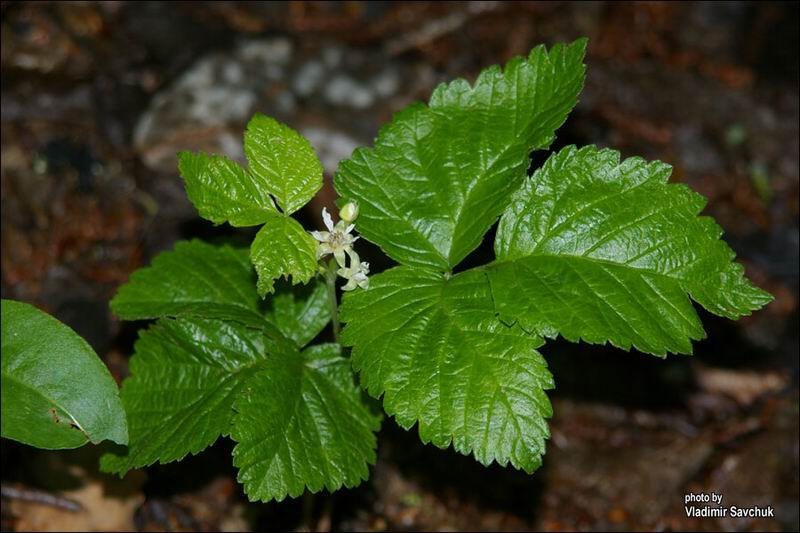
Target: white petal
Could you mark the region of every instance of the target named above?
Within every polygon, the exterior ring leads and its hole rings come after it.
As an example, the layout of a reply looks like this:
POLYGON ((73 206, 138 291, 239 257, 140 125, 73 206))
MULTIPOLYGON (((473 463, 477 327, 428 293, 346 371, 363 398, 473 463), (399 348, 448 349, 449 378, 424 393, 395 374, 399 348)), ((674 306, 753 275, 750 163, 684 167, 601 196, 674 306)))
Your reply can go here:
POLYGON ((321 242, 325 242, 325 241, 329 240, 330 234, 329 232, 325 231, 311 231, 310 234, 317 240, 321 242))
POLYGON ((351 224, 344 230, 345 234, 349 234, 354 228, 356 226, 353 224, 351 224))
POLYGON ((356 281, 354 279, 350 279, 347 284, 345 284, 342 288, 343 291, 349 291, 353 290, 358 286, 356 281))
POLYGON ((359 264, 361 263, 360 258, 356 251, 349 247, 346 251, 350 257, 351 265, 351 269, 357 269, 359 264))
POLYGON ((327 208, 323 207, 322 214, 323 220, 328 230, 332 232, 334 229, 334 225, 331 217, 327 210, 327 208))
POLYGON ((346 262, 345 253, 343 249, 337 249, 335 250, 334 251, 334 256, 338 265, 343 268, 346 267, 346 262))
POLYGON ((333 252, 330 246, 327 242, 323 242, 318 245, 317 250, 317 259, 318 259, 333 252))

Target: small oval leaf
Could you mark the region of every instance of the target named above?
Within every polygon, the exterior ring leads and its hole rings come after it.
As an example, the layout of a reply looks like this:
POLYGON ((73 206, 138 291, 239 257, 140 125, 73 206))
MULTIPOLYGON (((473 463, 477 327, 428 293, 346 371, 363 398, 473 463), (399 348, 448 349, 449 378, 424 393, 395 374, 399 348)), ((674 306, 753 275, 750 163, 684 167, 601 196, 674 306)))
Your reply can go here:
POLYGON ((85 340, 64 324, 29 304, 3 299, 2 304, 2 356, 1 360, 2 398, 2 436, 33 446, 46 449, 76 448, 88 442, 97 443, 106 439, 125 445, 128 439, 126 418, 119 396, 118 389, 109 371, 85 340))

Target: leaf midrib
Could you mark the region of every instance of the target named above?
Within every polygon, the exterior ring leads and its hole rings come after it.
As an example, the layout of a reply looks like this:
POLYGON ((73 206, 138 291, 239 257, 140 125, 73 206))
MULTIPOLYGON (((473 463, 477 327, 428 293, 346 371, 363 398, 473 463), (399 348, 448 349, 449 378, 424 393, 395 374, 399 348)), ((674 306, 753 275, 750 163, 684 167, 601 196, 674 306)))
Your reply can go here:
POLYGON ((77 430, 81 432, 86 437, 87 441, 91 441, 93 442, 89 434, 71 412, 62 405, 28 383, 21 380, 8 372, 2 372, 2 378, 13 382, 22 387, 31 391, 62 411, 67 414, 77 430))
POLYGON ((637 267, 626 263, 611 261, 606 259, 574 254, 533 253, 515 257, 511 257, 500 260, 496 259, 489 263, 475 267, 466 271, 482 271, 497 268, 530 258, 540 257, 567 260, 575 259, 592 263, 599 263, 619 268, 627 269, 632 271, 641 272, 682 283, 686 281, 679 277, 670 275, 650 269, 637 267))

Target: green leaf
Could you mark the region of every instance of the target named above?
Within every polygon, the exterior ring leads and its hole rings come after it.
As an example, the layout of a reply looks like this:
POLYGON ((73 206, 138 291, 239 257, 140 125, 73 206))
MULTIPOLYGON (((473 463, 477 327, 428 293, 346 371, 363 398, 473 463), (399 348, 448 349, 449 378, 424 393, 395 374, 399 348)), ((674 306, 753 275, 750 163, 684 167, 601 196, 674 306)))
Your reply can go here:
POLYGON ((318 267, 316 256, 316 241, 303 228, 298 222, 287 216, 276 214, 270 217, 256 235, 251 247, 251 260, 258 274, 257 292, 262 297, 274 291, 273 283, 278 277, 283 276, 287 278, 292 277, 293 283, 306 283, 317 273, 318 267))
POLYGON ((225 157, 184 151, 179 153, 179 171, 184 180, 188 197, 202 217, 217 224, 228 222, 234 226, 253 226, 261 224, 276 210, 267 188, 253 180, 252 176, 235 162, 225 157))
POLYGON ((586 40, 582 39, 568 46, 557 45, 548 52, 544 47, 536 47, 527 58, 514 58, 503 69, 493 67, 483 71, 472 87, 462 79, 438 86, 428 105, 414 104, 399 113, 381 131, 373 149, 357 149, 351 159, 341 163, 335 177, 336 189, 342 197, 341 204, 354 200, 360 207, 358 230, 365 238, 379 245, 390 257, 403 264, 449 271, 476 247, 485 233, 497 219, 525 178, 531 151, 548 147, 554 138, 554 134, 576 102, 583 83, 586 40))
POLYGON ((302 347, 315 338, 327 325, 331 319, 331 314, 326 283, 318 278, 309 284, 290 286, 286 284, 279 284, 273 296, 266 300, 266 319, 272 324, 287 338, 292 340, 298 347, 302 347))
POLYGON ((103 471, 125 474, 130 469, 147 466, 156 462, 165 463, 181 459, 189 453, 196 454, 215 442, 217 438, 230 432, 233 402, 247 381, 266 360, 267 354, 287 349, 287 344, 270 340, 261 330, 249 328, 236 323, 194 318, 190 319, 163 319, 142 333, 135 345, 135 353, 130 362, 131 375, 123 384, 121 396, 128 416, 130 439, 126 453, 108 453, 100 460, 103 471))
POLYGON ((751 284, 743 275, 743 266, 733 261, 734 253, 720 238, 722 231, 710 217, 697 217, 707 201, 682 184, 666 184, 672 168, 663 163, 633 158, 620 162, 619 152, 589 146, 579 150, 569 146, 551 157, 523 186, 502 218, 494 244, 498 262, 487 269, 498 313, 507 322, 517 321, 528 331, 553 338, 558 332, 569 340, 611 344, 664 356, 666 352, 691 353, 691 341, 705 336, 689 296, 713 313, 735 319, 756 310, 771 300, 771 296, 751 284))
POLYGON ((283 500, 286 496, 297 497, 307 488, 314 493, 325 487, 332 492, 343 486, 353 487, 368 478, 368 465, 375 463, 376 433, 380 426, 380 419, 369 412, 354 381, 349 362, 341 356, 338 345, 329 344, 313 346, 300 353, 281 353, 269 358, 263 369, 248 384, 236 403, 232 437, 238 443, 234 449, 234 464, 240 469, 238 477, 251 501, 283 500))
POLYGON ((198 240, 177 242, 174 250, 158 254, 151 265, 133 273, 129 281, 119 289, 111 304, 113 312, 124 320, 141 320, 168 317, 185 317, 214 318, 239 322, 250 327, 263 328, 270 323, 280 334, 303 346, 321 332, 330 320, 330 312, 325 283, 317 278, 308 285, 292 287, 288 284, 279 284, 275 296, 265 301, 257 295, 255 274, 246 248, 238 248, 227 245, 211 245, 198 240))
POLYGON ((272 194, 284 213, 289 214, 296 211, 307 203, 323 185, 323 168, 313 149, 307 140, 294 130, 263 114, 256 114, 248 124, 245 136, 244 148, 248 159, 250 172, 263 188, 272 194))
POLYGON ((264 317, 259 308, 261 301, 255 289, 255 277, 247 249, 236 248, 226 245, 216 246, 197 240, 177 242, 173 251, 159 254, 150 265, 133 273, 129 281, 121 287, 111 303, 112 311, 123 320, 137 320, 167 317, 188 316, 234 320, 255 327, 263 327, 264 317))
POLYGON ((228 222, 234 226, 254 226, 266 222, 276 211, 271 194, 286 215, 291 214, 307 203, 322 186, 322 166, 307 140, 290 128, 264 115, 256 114, 249 122, 245 136, 245 150, 250 168, 246 170, 226 157, 208 155, 203 153, 179 152, 179 170, 185 182, 188 196, 202 217, 218 224, 228 222))
POLYGON ((116 384, 107 368, 87 343, 69 327, 29 304, 2 299, 2 375, 2 413, 1 419, 2 436, 39 448, 52 449, 76 448, 88 442, 96 443, 108 439, 120 444, 127 444, 128 437, 126 419, 116 384))
POLYGON ((502 465, 511 464, 530 473, 539 466, 549 432, 545 421, 553 412, 544 390, 553 388, 552 378, 541 355, 535 349, 542 344, 541 339, 527 334, 518 327, 509 327, 499 321, 494 312, 489 286, 483 272, 468 271, 449 278, 428 268, 398 267, 372 277, 369 289, 346 294, 340 315, 347 324, 342 333, 343 345, 353 346, 352 357, 354 368, 359 372, 362 386, 377 399, 382 393, 385 411, 407 430, 418 422, 421 440, 445 449, 451 443, 462 454, 472 453, 485 466, 495 460, 502 465))

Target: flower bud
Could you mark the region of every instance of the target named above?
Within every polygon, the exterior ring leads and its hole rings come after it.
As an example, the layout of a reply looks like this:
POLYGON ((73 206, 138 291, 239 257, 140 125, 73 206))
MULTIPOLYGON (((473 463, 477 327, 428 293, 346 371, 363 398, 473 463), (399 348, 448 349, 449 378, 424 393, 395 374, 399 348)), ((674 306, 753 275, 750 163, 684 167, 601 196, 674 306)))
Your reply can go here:
POLYGON ((353 202, 348 202, 339 212, 339 219, 343 220, 349 224, 353 222, 357 217, 359 213, 359 209, 357 204, 353 202))

